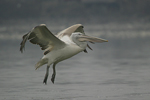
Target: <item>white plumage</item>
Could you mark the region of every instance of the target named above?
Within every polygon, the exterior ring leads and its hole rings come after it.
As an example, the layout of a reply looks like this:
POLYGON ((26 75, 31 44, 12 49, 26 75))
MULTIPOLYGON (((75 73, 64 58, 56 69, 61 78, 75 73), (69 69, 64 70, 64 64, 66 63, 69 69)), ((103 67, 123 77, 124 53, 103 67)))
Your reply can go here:
POLYGON ((77 24, 70 27, 58 33, 56 36, 51 33, 48 29, 45 24, 40 24, 42 25, 37 26, 34 28, 29 32, 23 36, 23 39, 20 45, 20 51, 23 52, 23 49, 25 46, 26 41, 28 40, 32 43, 34 44, 38 44, 41 48, 41 49, 46 51, 44 51, 44 55, 40 61, 35 65, 36 69, 40 67, 45 64, 47 64, 47 67, 45 77, 43 81, 43 83, 47 84, 47 80, 48 78, 50 65, 53 64, 53 72, 51 80, 54 83, 56 73, 55 66, 55 65, 61 61, 69 58, 77 54, 82 51, 87 52, 86 50, 86 46, 87 48, 88 46, 90 50, 91 49, 89 46, 88 43, 89 42, 93 43, 96 42, 108 42, 107 40, 99 38, 89 36, 85 35, 83 28, 84 27, 80 24, 77 24))

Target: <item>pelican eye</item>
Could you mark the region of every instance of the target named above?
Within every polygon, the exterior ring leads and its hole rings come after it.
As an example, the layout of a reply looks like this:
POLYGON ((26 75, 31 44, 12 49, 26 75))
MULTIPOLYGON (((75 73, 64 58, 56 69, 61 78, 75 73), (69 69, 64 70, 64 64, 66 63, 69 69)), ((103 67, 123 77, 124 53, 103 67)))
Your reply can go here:
POLYGON ((80 32, 78 35, 82 35, 80 32))

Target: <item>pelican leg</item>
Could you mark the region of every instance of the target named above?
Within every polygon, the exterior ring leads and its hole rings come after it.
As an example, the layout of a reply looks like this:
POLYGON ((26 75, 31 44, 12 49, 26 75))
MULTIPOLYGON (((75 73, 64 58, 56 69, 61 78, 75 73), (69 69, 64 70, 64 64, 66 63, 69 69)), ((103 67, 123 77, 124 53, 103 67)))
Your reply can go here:
POLYGON ((45 77, 43 81, 44 84, 47 84, 48 74, 49 76, 49 70, 50 66, 47 66, 45 77))
POLYGON ((53 72, 51 80, 53 84, 54 84, 56 73, 55 67, 56 63, 54 63, 53 66, 53 72))

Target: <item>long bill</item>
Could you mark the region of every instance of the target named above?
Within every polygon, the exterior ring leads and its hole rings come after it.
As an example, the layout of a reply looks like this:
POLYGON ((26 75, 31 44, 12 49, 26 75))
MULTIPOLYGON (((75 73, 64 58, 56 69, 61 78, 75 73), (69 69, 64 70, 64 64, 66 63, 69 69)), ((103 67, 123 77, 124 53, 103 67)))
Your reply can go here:
POLYGON ((87 36, 88 35, 83 35, 79 37, 78 36, 78 40, 81 42, 88 41, 89 42, 93 42, 91 43, 96 42, 100 43, 104 42, 108 42, 108 40, 103 39, 95 37, 87 36))

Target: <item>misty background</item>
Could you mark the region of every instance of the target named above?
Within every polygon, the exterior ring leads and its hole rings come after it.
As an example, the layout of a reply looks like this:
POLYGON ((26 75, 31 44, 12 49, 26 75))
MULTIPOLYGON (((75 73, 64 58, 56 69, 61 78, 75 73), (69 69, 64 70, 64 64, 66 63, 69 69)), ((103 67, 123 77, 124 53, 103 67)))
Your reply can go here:
POLYGON ((25 19, 48 18, 49 20, 60 19, 71 19, 83 21, 98 22, 102 22, 117 21, 121 22, 132 21, 146 21, 144 22, 150 21, 150 1, 148 0, 1 0, 0 3, 0 21, 8 20, 13 19, 11 20, 21 19, 25 19))
MULTIPOLYGON (((150 0, 0 0, 0 100, 149 100, 150 96, 150 0), (57 74, 55 84, 52 84, 49 77, 47 85, 42 84, 46 69, 46 65, 35 71, 34 66, 39 59, 43 56, 43 51, 39 47, 28 42, 27 41, 25 51, 22 55, 19 49, 21 40, 23 35, 30 31, 34 27, 40 24, 45 24, 52 33, 56 34, 60 31, 70 26, 78 23, 82 24, 84 27, 85 34, 109 40, 107 43, 101 43, 89 44, 93 49, 93 51, 87 49, 88 53, 81 53, 71 58, 61 62, 56 67, 57 74)), ((52 72, 52 68, 50 68, 50 76, 52 72)))
POLYGON ((88 35, 90 31, 91 32, 97 36, 107 35, 107 37, 129 37, 146 37, 150 35, 149 33, 150 27, 149 29, 150 21, 150 1, 148 0, 1 0, 0 3, 0 24, 1 22, 0 29, 1 34, 0 37, 2 39, 6 38, 17 39, 21 39, 22 34, 25 33, 33 27, 40 24, 46 24, 51 31, 55 34, 65 28, 74 24, 80 23, 84 25, 85 27, 85 32, 87 29, 87 33, 88 35), (129 30, 133 32, 128 33, 129 30), (20 30, 21 26, 23 28, 20 30), (136 30, 136 34, 134 34, 135 32, 136 30))

